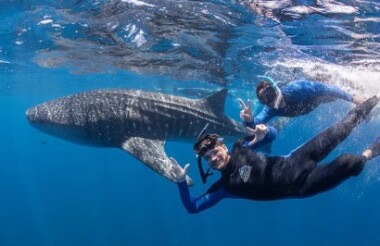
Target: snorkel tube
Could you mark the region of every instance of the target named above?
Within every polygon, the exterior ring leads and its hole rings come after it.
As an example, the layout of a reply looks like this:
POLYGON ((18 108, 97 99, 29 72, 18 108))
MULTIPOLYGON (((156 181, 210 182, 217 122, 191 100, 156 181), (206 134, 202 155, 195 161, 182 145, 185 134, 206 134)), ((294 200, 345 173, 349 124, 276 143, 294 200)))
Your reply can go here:
POLYGON ((273 108, 274 107, 277 110, 280 106, 282 99, 282 94, 281 90, 275 81, 270 77, 266 76, 258 75, 258 78, 263 79, 269 82, 274 90, 275 90, 276 96, 276 97, 273 108))
MULTIPOLYGON (((196 155, 198 166, 198 167, 202 181, 203 184, 205 184, 208 176, 213 175, 213 173, 211 173, 209 167, 205 174, 202 163, 202 161, 200 153, 197 153, 196 155)), ((209 126, 209 123, 206 123, 206 124, 202 130, 201 131, 197 138, 197 143, 198 143, 203 140, 203 139, 205 136, 205 134, 204 134, 209 126)))

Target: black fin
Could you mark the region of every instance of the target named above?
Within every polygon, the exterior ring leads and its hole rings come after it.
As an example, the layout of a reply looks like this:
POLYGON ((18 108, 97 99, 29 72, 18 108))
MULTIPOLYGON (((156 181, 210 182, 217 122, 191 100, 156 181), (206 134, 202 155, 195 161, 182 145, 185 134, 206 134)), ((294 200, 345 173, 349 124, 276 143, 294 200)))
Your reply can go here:
POLYGON ((218 115, 224 114, 224 109, 225 105, 226 97, 228 93, 228 89, 223 89, 209 96, 202 99, 200 99, 207 102, 207 103, 215 114, 218 115))

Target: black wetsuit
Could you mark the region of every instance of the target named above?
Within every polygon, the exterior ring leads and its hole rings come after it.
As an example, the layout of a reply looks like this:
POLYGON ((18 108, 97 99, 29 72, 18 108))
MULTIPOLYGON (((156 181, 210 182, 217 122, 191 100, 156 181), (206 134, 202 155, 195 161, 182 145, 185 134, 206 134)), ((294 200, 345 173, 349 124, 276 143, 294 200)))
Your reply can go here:
POLYGON ((341 155, 328 164, 317 165, 323 159, 340 143, 348 136, 351 132, 369 113, 380 100, 376 97, 372 97, 362 104, 352 109, 344 119, 323 131, 309 141, 293 151, 287 156, 272 157, 256 152, 249 148, 244 147, 244 139, 236 142, 230 154, 231 158, 227 168, 222 171, 222 177, 203 195, 193 199, 185 182, 179 184, 182 202, 190 213, 196 213, 212 206, 225 197, 236 198, 243 198, 255 200, 274 200, 288 198, 299 198, 308 197, 332 189, 351 176, 356 176, 362 171, 366 158, 362 156, 347 154, 341 155))

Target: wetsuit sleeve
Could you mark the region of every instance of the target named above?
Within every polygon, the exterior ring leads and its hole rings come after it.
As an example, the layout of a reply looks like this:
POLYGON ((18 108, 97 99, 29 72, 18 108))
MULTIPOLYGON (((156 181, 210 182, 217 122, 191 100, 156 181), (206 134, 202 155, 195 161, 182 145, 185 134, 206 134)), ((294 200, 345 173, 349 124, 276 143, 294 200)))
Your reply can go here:
POLYGON ((254 118, 253 122, 250 123, 254 125, 260 124, 264 124, 266 123, 275 116, 276 116, 275 111, 270 108, 266 106, 265 106, 261 112, 255 117, 254 118))
POLYGON ((352 102, 353 96, 345 91, 335 86, 320 82, 316 82, 304 80, 305 81, 298 81, 291 84, 287 87, 288 94, 294 97, 299 97, 299 100, 303 100, 307 98, 311 98, 326 97, 340 99, 352 102), (294 93, 291 92, 293 89, 294 93))
POLYGON ((244 121, 244 125, 247 127, 249 127, 253 128, 258 124, 264 124, 274 117, 275 116, 276 116, 274 111, 268 107, 264 107, 262 111, 255 117, 254 118, 252 122, 248 122, 244 121))
POLYGON ((263 144, 270 142, 271 142, 275 139, 277 135, 277 131, 274 127, 270 126, 266 126, 268 127, 268 131, 265 137, 262 142, 263 142, 263 144))
POLYGON ((198 213, 211 207, 218 203, 218 202, 224 198, 229 197, 234 197, 228 193, 221 187, 216 190, 212 192, 209 192, 209 191, 202 195, 196 198, 193 197, 185 181, 178 184, 181 199, 183 204, 188 212, 188 213, 193 214, 198 213))
POLYGON ((329 97, 338 98, 351 102, 353 101, 353 96, 345 91, 337 87, 325 84, 322 84, 322 88, 319 90, 322 95, 325 95, 329 97))

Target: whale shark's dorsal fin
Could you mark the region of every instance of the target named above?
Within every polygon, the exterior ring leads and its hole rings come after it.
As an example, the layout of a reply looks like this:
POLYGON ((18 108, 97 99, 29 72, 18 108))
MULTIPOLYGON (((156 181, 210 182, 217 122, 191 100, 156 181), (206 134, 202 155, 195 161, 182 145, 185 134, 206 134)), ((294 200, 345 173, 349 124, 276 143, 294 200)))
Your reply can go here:
POLYGON ((209 96, 202 99, 200 100, 207 102, 208 104, 216 115, 219 115, 224 114, 224 109, 225 105, 226 97, 228 93, 228 89, 223 89, 209 96))

